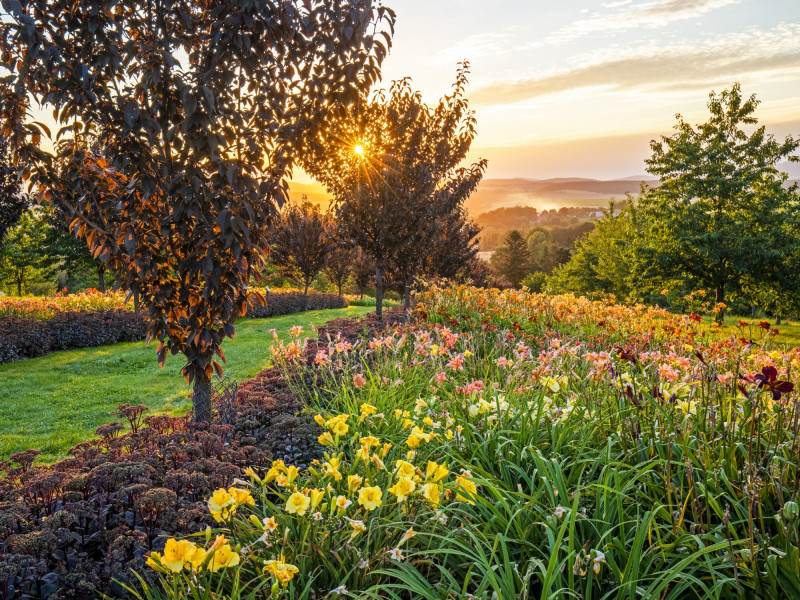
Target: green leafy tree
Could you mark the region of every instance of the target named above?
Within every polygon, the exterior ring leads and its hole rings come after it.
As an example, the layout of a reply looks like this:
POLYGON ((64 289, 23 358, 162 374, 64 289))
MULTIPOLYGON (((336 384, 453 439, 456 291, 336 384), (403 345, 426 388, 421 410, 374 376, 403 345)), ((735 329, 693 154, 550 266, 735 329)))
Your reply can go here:
POLYGON ((157 356, 162 365, 169 353, 187 357, 182 372, 194 386, 194 413, 199 421, 211 417, 211 375, 221 373, 222 341, 234 335, 234 321, 247 310, 249 280, 257 277, 268 247, 268 230, 286 195, 286 181, 304 140, 314 138, 327 111, 349 104, 378 80, 380 63, 387 54, 394 14, 373 0, 208 0, 77 0, 70 2, 31 0, 8 3, 1 43, 2 65, 11 73, 0 82, 2 114, 1 137, 11 140, 15 163, 40 191, 71 214, 70 233, 86 241, 95 256, 118 274, 121 286, 140 296, 149 313, 148 339, 158 338, 157 356), (32 102, 52 110, 60 126, 53 155, 39 144, 49 130, 29 117, 32 102))
POLYGON ((482 177, 487 162, 480 161, 467 167, 461 167, 475 135, 475 119, 465 96, 468 68, 466 64, 460 67, 452 92, 440 99, 436 105, 429 106, 406 78, 393 82, 388 92, 381 90, 344 112, 329 124, 314 151, 308 154, 305 168, 324 184, 334 198, 339 219, 350 238, 376 260, 376 315, 382 319, 383 274, 391 260, 396 279, 402 282, 407 307, 411 282, 423 267, 426 256, 449 215, 459 211, 482 177))
MULTIPOLYGON (((800 139, 788 137, 782 142, 767 134, 763 125, 748 135, 743 127, 758 124, 754 113, 759 103, 754 95, 743 99, 739 84, 719 94, 711 93, 708 104, 710 119, 694 128, 679 115, 675 134, 651 142, 652 156, 646 161, 648 172, 660 178, 660 186, 647 192, 641 199, 640 207, 650 225, 643 239, 644 277, 672 276, 713 292, 716 303, 724 303, 728 293, 739 289, 743 280, 749 277, 790 290, 798 288, 798 278, 786 270, 785 262, 798 242, 798 198, 795 189, 785 189, 787 176, 776 167, 783 160, 798 160, 792 153, 800 146, 800 139)), ((723 310, 716 315, 722 321, 723 310)))
POLYGON ((63 209, 48 203, 44 208, 44 216, 49 226, 47 232, 47 243, 51 254, 59 262, 58 269, 66 274, 66 287, 70 288, 74 287, 88 278, 96 276, 97 280, 97 288, 103 293, 106 289, 106 264, 95 258, 84 240, 75 238, 69 231, 69 216, 63 209))
POLYGON ((21 216, 17 224, 7 232, 3 244, 0 248, 0 275, 5 282, 9 283, 15 287, 17 295, 22 295, 25 290, 27 284, 41 281, 53 276, 52 267, 55 260, 49 252, 48 241, 48 224, 43 218, 38 209, 27 209, 21 216))
POLYGON ((629 201, 628 208, 620 212, 615 212, 613 202, 602 219, 596 221, 594 231, 577 241, 569 261, 553 270, 545 285, 558 292, 571 292, 579 294, 587 294, 598 292, 613 294, 620 298, 627 298, 644 289, 644 283, 633 275, 639 267, 636 242, 640 235, 641 226, 634 206, 629 201))
POLYGON ((523 279, 530 271, 530 266, 531 258, 527 243, 521 233, 517 230, 512 230, 506 237, 505 244, 494 252, 491 258, 491 263, 500 275, 506 279, 515 287, 519 287, 523 279))
POLYGON ((0 243, 2 243, 8 231, 18 223, 23 213, 30 205, 29 196, 22 191, 17 175, 17 171, 12 164, 12 158, 7 140, 0 139, 0 243))
POLYGON ((541 293, 545 290, 547 283, 547 274, 541 271, 536 271, 525 276, 521 283, 533 293, 541 293))
POLYGON ((526 240, 530 254, 530 269, 534 272, 541 271, 539 272, 550 273, 555 265, 554 247, 551 234, 548 228, 538 227, 531 230, 528 234, 526 240))

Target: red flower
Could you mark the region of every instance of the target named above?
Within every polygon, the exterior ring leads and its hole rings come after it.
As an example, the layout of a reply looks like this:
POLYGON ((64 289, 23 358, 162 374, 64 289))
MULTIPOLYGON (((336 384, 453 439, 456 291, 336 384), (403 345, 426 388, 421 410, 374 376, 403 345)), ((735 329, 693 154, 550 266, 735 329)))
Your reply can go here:
POLYGON ((769 366, 762 368, 762 373, 754 375, 753 381, 758 382, 759 388, 767 390, 772 392, 773 400, 780 400, 781 396, 792 392, 794 387, 793 383, 786 381, 778 381, 777 378, 778 371, 775 367, 769 366))
POLYGON ((766 330, 770 329, 770 323, 766 321, 762 321, 758 323, 759 328, 761 328, 766 330))
POLYGON ((693 312, 692 312, 689 317, 690 319, 695 321, 698 323, 700 323, 702 321, 702 317, 699 315, 693 312))

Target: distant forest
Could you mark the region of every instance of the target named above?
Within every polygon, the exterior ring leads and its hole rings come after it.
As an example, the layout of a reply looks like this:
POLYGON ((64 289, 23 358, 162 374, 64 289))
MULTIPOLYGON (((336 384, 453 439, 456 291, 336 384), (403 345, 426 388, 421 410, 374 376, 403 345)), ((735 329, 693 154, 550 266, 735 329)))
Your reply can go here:
MULTIPOLYGON (((576 240, 594 229, 594 221, 603 217, 603 209, 596 207, 563 207, 558 209, 539 211, 535 207, 519 206, 498 208, 481 214, 474 220, 481 228, 479 239, 480 250, 485 252, 496 250, 503 245, 508 234, 513 230, 519 231, 526 237, 535 229, 547 230, 555 246, 571 250, 576 240)), ((617 210, 623 210, 627 202, 623 201, 614 205, 617 210)))

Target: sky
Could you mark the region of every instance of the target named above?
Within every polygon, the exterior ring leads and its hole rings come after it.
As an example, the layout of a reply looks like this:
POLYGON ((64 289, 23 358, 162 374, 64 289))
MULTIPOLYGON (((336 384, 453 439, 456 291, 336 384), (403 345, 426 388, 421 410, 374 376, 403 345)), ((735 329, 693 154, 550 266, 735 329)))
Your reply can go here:
POLYGON ((671 132, 677 112, 694 124, 706 120, 708 92, 724 90, 738 80, 745 94, 755 93, 762 102, 756 116, 775 135, 800 135, 800 0, 466 0, 385 0, 398 14, 392 51, 383 68, 384 83, 409 75, 418 89, 432 101, 448 91, 460 60, 471 61, 469 97, 479 122, 473 155, 489 159, 488 178, 524 177, 539 178, 579 176, 606 179, 644 174, 650 139, 671 132))

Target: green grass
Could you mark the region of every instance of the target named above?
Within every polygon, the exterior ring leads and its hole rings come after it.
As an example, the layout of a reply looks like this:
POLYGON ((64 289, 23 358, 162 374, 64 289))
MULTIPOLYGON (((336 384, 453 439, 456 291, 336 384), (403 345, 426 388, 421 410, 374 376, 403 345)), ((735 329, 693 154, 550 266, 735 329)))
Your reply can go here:
MULTIPOLYGON (((101 347, 61 352, 38 358, 0 365, 0 378, 3 382, 3 400, 0 404, 0 461, 13 453, 30 448, 42 450, 41 462, 50 462, 64 457, 69 448, 90 437, 98 426, 117 419, 110 413, 121 403, 144 404, 150 407, 150 414, 161 412, 180 415, 189 409, 189 386, 179 372, 183 364, 182 356, 169 357, 163 370, 157 366, 154 344, 146 345, 141 341, 101 347)), ((273 328, 283 335, 294 325, 321 324, 334 318, 359 317, 371 311, 369 307, 350 307, 345 309, 316 311, 263 319, 241 320, 237 323, 235 340, 226 340, 223 346, 226 356, 225 374, 241 382, 254 376, 269 364, 272 339, 269 330, 273 328)))
MULTIPOLYGON (((356 298, 348 300, 350 306, 369 307, 376 307, 376 299, 373 297, 365 297, 363 298, 356 298)), ((383 303, 383 308, 389 308, 399 306, 401 303, 398 301, 384 298, 383 303)))
POLYGON ((723 326, 718 330, 713 330, 710 326, 713 321, 713 317, 709 316, 704 317, 703 323, 714 339, 721 339, 728 338, 732 335, 736 337, 744 337, 759 342, 766 332, 758 327, 758 322, 765 321, 770 323, 771 327, 779 330, 778 335, 771 336, 772 343, 785 351, 800 346, 800 323, 793 321, 783 320, 780 325, 776 325, 774 319, 761 317, 754 318, 726 315, 723 326), (737 326, 739 319, 753 325, 742 327, 737 326))

